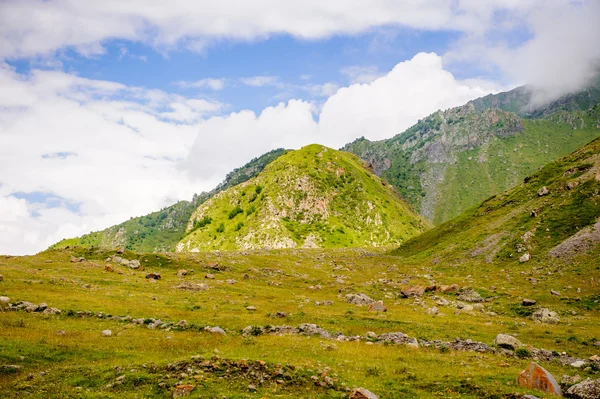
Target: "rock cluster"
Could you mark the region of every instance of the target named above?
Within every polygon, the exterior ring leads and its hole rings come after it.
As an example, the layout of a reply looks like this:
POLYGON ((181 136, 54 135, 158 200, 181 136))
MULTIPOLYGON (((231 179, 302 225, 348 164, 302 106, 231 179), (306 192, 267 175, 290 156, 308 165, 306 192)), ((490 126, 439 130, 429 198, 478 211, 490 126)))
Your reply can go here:
POLYGON ((345 297, 347 303, 359 305, 369 305, 375 303, 375 300, 374 300, 365 294, 361 293, 357 293, 359 294, 347 294, 345 297))
POLYGON ((119 256, 115 255, 111 257, 113 258, 108 258, 107 261, 113 260, 111 261, 113 262, 128 267, 132 269, 136 269, 140 268, 141 265, 139 260, 135 259, 133 260, 129 260, 119 256))

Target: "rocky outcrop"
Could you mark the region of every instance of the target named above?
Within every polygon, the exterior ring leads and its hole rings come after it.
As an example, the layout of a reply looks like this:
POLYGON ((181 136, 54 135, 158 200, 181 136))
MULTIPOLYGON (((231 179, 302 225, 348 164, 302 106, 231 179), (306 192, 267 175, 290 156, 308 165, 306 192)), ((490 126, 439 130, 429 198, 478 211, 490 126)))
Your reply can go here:
POLYGON ((547 324, 556 324, 560 322, 560 318, 557 313, 546 308, 542 308, 533 313, 532 318, 534 321, 547 324))
POLYGON ((495 342, 494 342, 497 346, 513 350, 515 350, 521 347, 522 343, 517 339, 512 336, 505 334, 498 334, 495 339, 495 342))
POLYGON ((600 398, 600 379, 596 380, 587 379, 587 380, 572 386, 567 390, 566 395, 568 398, 579 399, 596 399, 600 398))

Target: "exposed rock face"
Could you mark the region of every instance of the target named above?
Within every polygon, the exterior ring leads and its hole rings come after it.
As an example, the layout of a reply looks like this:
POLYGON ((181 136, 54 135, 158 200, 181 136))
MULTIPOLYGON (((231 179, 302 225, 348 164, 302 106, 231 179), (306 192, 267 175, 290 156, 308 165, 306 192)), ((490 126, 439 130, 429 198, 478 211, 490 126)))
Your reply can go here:
POLYGON ((548 324, 556 324, 560 322, 560 318, 557 313, 546 308, 542 308, 533 313, 532 318, 535 321, 548 324))
POLYGON ((467 302, 475 302, 475 303, 484 301, 480 294, 473 289, 466 289, 458 298, 459 300, 467 302))
POLYGON ((349 399, 378 399, 378 396, 364 388, 360 387, 362 388, 357 388, 352 390, 350 394, 349 399))
POLYGON ((495 339, 495 344, 501 347, 513 350, 515 350, 521 347, 522 343, 517 339, 509 335, 505 334, 498 334, 496 338, 495 339))
POLYGON ((589 379, 579 383, 569 388, 566 393, 566 397, 577 399, 596 399, 600 398, 600 379, 596 380, 591 380, 589 379))
POLYGON ((361 293, 357 293, 359 294, 348 294, 345 296, 347 303, 359 305, 370 305, 376 302, 371 298, 365 294, 361 293))
POLYGON ((562 394, 561 388, 553 376, 545 369, 533 362, 523 371, 518 375, 518 384, 523 387, 527 388, 540 390, 548 394, 561 396, 562 394))

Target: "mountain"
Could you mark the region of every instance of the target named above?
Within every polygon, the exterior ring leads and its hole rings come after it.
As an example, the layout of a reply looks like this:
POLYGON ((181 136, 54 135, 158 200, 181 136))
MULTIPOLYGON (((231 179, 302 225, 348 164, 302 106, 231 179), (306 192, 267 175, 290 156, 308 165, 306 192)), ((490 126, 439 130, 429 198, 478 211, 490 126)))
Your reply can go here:
MULTIPOLYGON (((525 178, 523 183, 514 188, 488 198, 484 202, 455 219, 448 221, 401 246, 394 254, 414 259, 430 258, 443 263, 463 262, 467 259, 480 259, 498 264, 506 263, 511 264, 533 260, 548 264, 556 263, 557 258, 570 259, 574 257, 582 257, 597 267, 600 254, 600 137, 582 148, 561 159, 547 165, 534 174, 525 178)), ((570 261, 571 266, 577 262, 570 261)))
POLYGON ((89 233, 78 238, 65 239, 50 247, 51 249, 62 248, 69 246, 91 246, 105 248, 116 248, 122 246, 129 250, 147 252, 174 251, 176 245, 184 235, 192 214, 197 207, 218 193, 229 188, 246 181, 255 176, 271 162, 287 152, 283 149, 277 149, 266 153, 252 160, 242 167, 235 169, 227 175, 223 182, 211 191, 195 195, 192 201, 181 201, 173 205, 147 215, 133 218, 118 225, 113 226, 101 231, 89 233))
POLYGON ((270 248, 383 246, 402 242, 424 231, 430 225, 412 212, 406 203, 384 182, 363 167, 362 161, 354 155, 314 144, 287 153, 266 166, 262 172, 246 182, 218 193, 198 207, 189 221, 186 235, 177 246, 178 251, 194 251, 270 248))
POLYGON ((503 93, 482 97, 459 107, 433 113, 404 132, 386 140, 374 141, 360 138, 342 148, 357 155, 371 164, 373 171, 394 186, 418 212, 436 224, 452 219, 489 196, 512 187, 540 167, 580 147, 600 135, 600 81, 593 86, 580 92, 565 96, 551 103, 535 108, 531 107, 532 91, 527 87, 522 87, 503 93))

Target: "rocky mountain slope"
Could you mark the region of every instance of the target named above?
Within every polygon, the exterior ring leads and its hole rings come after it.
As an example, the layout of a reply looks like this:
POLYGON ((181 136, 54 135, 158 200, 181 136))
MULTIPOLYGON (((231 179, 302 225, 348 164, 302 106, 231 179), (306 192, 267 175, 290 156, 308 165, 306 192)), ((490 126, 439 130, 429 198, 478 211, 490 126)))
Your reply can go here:
POLYGON ((252 160, 245 165, 230 172, 223 181, 213 190, 196 195, 191 201, 181 201, 173 205, 147 215, 131 219, 118 225, 113 226, 101 231, 89 233, 78 238, 64 239, 50 248, 63 248, 69 246, 92 246, 104 248, 111 248, 124 247, 130 250, 149 252, 172 251, 185 233, 191 215, 198 206, 222 191, 246 181, 255 176, 271 162, 287 152, 283 149, 277 149, 266 153, 259 157, 252 160))
POLYGON ((364 168, 357 156, 314 144, 285 154, 270 164, 253 179, 224 191, 205 202, 193 213, 188 225, 187 234, 177 246, 177 251, 195 251, 270 248, 380 246, 402 242, 426 229, 429 225, 410 210, 406 203, 382 181, 364 168))
POLYGON ((600 250, 600 138, 569 155, 547 165, 536 173, 524 179, 523 183, 512 189, 490 197, 477 207, 454 219, 443 224, 404 244, 395 253, 404 257, 430 258, 437 263, 463 262, 467 259, 481 259, 489 263, 508 264, 531 262, 556 263, 557 259, 574 259, 578 257, 585 263, 595 264, 597 270, 600 250))
POLYGON ((423 119, 406 131, 387 140, 373 141, 362 138, 346 145, 342 149, 356 154, 371 164, 374 172, 396 187, 415 209, 431 221, 438 224, 457 216, 489 196, 512 187, 540 167, 580 147, 600 135, 600 81, 597 84, 581 92, 563 97, 549 104, 535 107, 528 106, 533 96, 527 87, 521 87, 507 92, 476 99, 462 106, 443 111, 439 111, 423 119))

